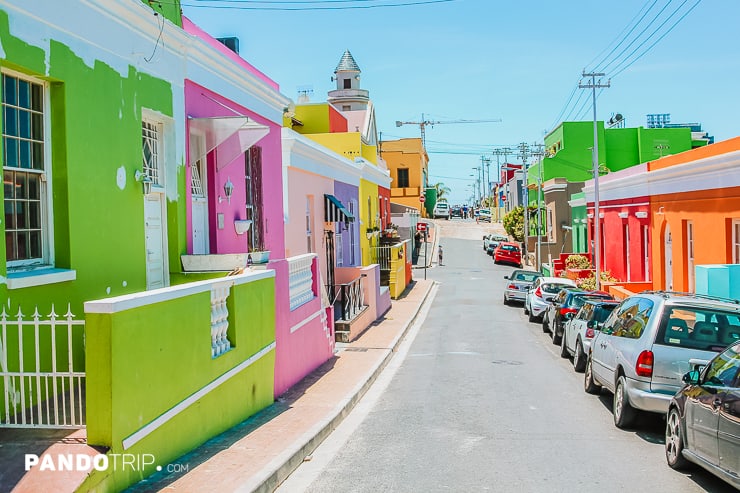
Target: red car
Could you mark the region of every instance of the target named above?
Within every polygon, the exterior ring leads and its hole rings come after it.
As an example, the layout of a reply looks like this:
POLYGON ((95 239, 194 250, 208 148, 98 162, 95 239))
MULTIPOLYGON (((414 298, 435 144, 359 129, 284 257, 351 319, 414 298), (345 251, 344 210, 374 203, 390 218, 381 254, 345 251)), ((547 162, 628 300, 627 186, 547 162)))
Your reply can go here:
POLYGON ((493 257, 494 263, 498 264, 500 262, 512 263, 521 268, 522 266, 521 251, 519 246, 517 243, 507 242, 500 242, 493 253, 493 257))

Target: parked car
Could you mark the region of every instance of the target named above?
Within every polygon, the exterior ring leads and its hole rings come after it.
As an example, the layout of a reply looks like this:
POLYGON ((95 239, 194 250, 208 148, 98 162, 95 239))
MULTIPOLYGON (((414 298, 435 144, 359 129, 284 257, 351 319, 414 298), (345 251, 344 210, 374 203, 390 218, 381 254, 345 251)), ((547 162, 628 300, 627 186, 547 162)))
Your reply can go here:
POLYGON ((528 321, 533 322, 542 321, 542 316, 547 308, 550 306, 550 301, 565 287, 576 287, 575 281, 566 278, 554 277, 539 277, 533 283, 526 295, 524 306, 524 313, 529 316, 528 321))
POLYGON ((433 210, 433 214, 434 218, 443 218, 449 220, 450 216, 450 208, 448 203, 444 202, 437 202, 433 210))
POLYGON ((490 234, 487 241, 485 241, 486 245, 485 247, 487 254, 492 255, 499 243, 503 242, 508 241, 508 237, 502 235, 496 234, 490 234))
POLYGON ((740 405, 740 342, 736 342, 719 354, 701 371, 693 370, 683 376, 684 385, 670 401, 666 423, 665 453, 668 465, 675 469, 681 469, 688 465, 687 461, 693 462, 740 490, 740 405))
POLYGON ((543 332, 550 332, 553 344, 560 344, 562 338, 565 319, 565 315, 570 313, 575 314, 583 305, 586 299, 590 298, 613 299, 607 292, 587 291, 577 288, 564 288, 552 301, 546 312, 543 316, 543 332))
POLYGON ((462 208, 459 206, 453 206, 450 210, 450 217, 458 217, 462 218, 463 216, 462 208))
POLYGON ((691 369, 690 359, 709 360, 740 337, 740 301, 692 294, 652 291, 630 296, 614 309, 593 339, 585 370, 584 389, 590 393, 599 393, 602 386, 613 394, 614 425, 621 428, 629 427, 640 410, 664 414, 668 411, 672 397, 680 389, 682 376, 691 369))
POLYGON ((492 218, 492 215, 490 209, 480 209, 477 214, 478 218, 479 221, 490 222, 491 222, 492 218))
POLYGON ((520 301, 524 301, 528 290, 536 278, 543 276, 540 272, 527 270, 514 270, 510 275, 506 275, 503 277, 509 281, 504 291, 503 298, 503 303, 507 306, 512 300, 520 301))
POLYGON ((561 341, 561 356, 565 358, 572 356, 574 369, 578 372, 583 372, 586 364, 586 358, 596 331, 600 330, 603 323, 611 312, 620 303, 615 300, 604 300, 596 298, 589 298, 584 301, 583 305, 576 314, 570 313, 565 315, 566 320, 561 341))
POLYGON ((510 242, 500 242, 495 249, 493 253, 493 259, 496 264, 504 262, 513 264, 521 268, 523 266, 520 247, 517 243, 510 242))

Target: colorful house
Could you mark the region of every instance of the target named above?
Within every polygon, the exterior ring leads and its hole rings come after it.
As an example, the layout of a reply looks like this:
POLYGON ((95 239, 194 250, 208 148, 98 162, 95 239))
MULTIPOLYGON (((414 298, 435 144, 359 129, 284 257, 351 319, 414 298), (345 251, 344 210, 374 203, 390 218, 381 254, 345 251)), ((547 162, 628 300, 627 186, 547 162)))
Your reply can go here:
POLYGON ((406 207, 415 209, 422 213, 424 203, 420 202, 420 198, 428 187, 428 156, 423 146, 420 138, 410 138, 382 142, 381 157, 386 162, 392 179, 390 198, 394 203, 400 204, 406 207))
MULTIPOLYGON (((0 322, 6 354, 28 347, 21 358, 10 357, 1 369, 2 426, 85 427, 88 444, 105 447, 108 453, 151 453, 164 464, 272 403, 275 396, 332 355, 333 343, 321 294, 317 254, 285 255, 281 138, 283 116, 290 103, 274 82, 184 18, 176 3, 102 0, 93 7, 84 2, 0 5, 0 58, 2 74, 3 135, 5 223, 5 260, 0 267, 5 310, 0 322), (270 263, 240 271, 257 251, 271 251, 270 263)), ((83 489, 119 490, 155 471, 153 464, 134 470, 94 471, 79 477, 83 489)))

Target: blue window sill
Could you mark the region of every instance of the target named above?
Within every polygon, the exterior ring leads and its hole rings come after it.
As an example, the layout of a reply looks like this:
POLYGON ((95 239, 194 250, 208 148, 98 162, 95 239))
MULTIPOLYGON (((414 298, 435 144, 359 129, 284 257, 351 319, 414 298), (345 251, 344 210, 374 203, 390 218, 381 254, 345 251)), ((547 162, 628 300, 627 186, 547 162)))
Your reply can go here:
POLYGON ((72 281, 76 279, 76 271, 56 268, 44 268, 35 270, 9 272, 6 279, 8 289, 18 289, 57 283, 61 282, 72 281))

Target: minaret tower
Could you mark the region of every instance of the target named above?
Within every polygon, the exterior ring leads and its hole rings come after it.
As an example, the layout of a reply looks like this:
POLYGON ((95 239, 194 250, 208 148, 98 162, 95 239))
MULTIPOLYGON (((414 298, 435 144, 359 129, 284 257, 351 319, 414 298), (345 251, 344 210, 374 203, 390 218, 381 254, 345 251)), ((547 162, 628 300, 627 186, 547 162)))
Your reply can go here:
POLYGON ((367 110, 369 99, 369 91, 360 88, 360 77, 361 71, 350 52, 347 49, 342 56, 335 70, 332 79, 337 84, 336 89, 328 92, 328 102, 332 104, 340 111, 344 111, 367 110))

